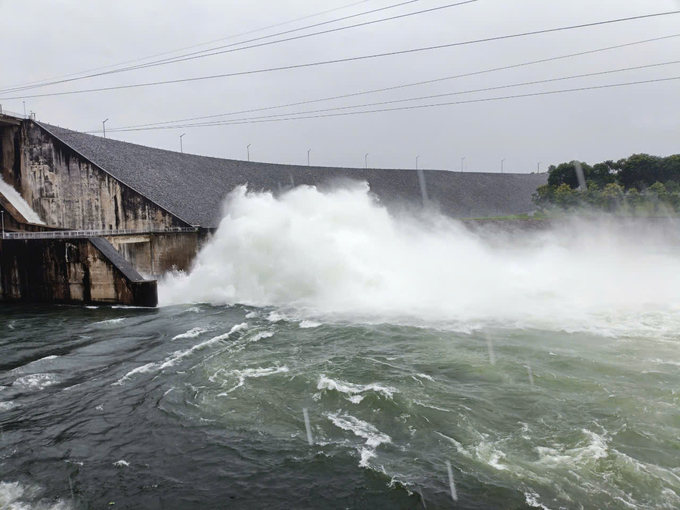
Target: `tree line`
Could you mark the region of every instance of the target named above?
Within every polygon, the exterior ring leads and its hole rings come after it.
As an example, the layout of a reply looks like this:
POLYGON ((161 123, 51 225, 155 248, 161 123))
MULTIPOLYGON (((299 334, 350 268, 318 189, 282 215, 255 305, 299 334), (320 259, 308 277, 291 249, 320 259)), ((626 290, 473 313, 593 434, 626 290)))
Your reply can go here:
POLYGON ((642 154, 638 154, 618 161, 607 161, 593 165, 574 161, 550 166, 548 170, 548 184, 539 187, 533 197, 534 204, 543 212, 585 209, 636 216, 641 215, 673 214, 680 213, 680 155, 673 155, 665 158, 642 154))

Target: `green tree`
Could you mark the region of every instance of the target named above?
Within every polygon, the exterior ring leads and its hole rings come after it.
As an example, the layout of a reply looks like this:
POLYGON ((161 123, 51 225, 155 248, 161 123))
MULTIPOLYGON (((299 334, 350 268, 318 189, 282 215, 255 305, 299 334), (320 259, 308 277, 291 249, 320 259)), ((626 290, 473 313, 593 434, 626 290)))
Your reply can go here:
POLYGON ((660 182, 657 182, 650 186, 646 192, 646 195, 651 203, 654 213, 657 214, 659 213, 663 205, 668 204, 669 195, 664 184, 660 182))
POLYGON ((673 180, 669 180, 664 183, 666 189, 669 194, 672 194, 676 192, 680 192, 680 183, 677 182, 673 180))
POLYGON ((610 160, 594 165, 591 169, 587 178, 597 184, 599 188, 602 188, 608 184, 616 182, 617 176, 619 169, 617 163, 610 160))
POLYGON ((640 190, 662 179, 662 160, 660 158, 646 154, 637 154, 630 157, 622 163, 620 171, 618 173, 618 182, 626 189, 634 187, 640 190))
MULTIPOLYGON (((551 165, 548 170, 549 174, 548 179, 548 184, 551 186, 558 187, 563 184, 566 184, 575 189, 579 187, 579 182, 577 169, 575 161, 567 163, 563 163, 558 166, 551 165)), ((580 163, 586 180, 587 180, 592 171, 591 167, 585 163, 580 163)))
POLYGON ((678 155, 674 155, 664 158, 663 159, 661 164, 662 166, 661 173, 663 182, 672 181, 680 184, 680 154, 678 155))
POLYGON ((642 205, 644 200, 644 196, 640 194, 636 188, 631 188, 625 195, 625 203, 627 211, 634 216, 637 215, 642 205))
POLYGON ((680 211, 680 191, 675 191, 669 195, 669 203, 670 205, 676 213, 680 211))
POLYGON ((568 209, 576 206, 578 202, 578 192, 571 188, 568 184, 564 183, 557 188, 554 193, 554 203, 559 207, 563 209, 568 209))
POLYGON ((532 196, 532 200, 535 205, 540 209, 544 209, 548 208, 553 205, 555 188, 549 185, 544 185, 538 187, 536 191, 532 196))
POLYGON ((593 208, 599 208, 601 204, 601 191, 597 183, 590 179, 587 183, 587 190, 583 192, 581 197, 584 205, 593 208))
POLYGON ((604 210, 610 212, 614 212, 619 209, 623 202, 624 190, 621 186, 615 183, 609 183, 603 190, 601 194, 601 204, 604 210))

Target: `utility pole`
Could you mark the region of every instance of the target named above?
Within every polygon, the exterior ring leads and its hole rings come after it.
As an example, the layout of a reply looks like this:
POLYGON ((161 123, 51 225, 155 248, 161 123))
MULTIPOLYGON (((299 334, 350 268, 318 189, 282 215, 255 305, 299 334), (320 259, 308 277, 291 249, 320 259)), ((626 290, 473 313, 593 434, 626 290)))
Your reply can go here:
POLYGON ((505 159, 502 159, 501 162, 501 173, 504 173, 504 163, 505 159))
POLYGON ((182 154, 183 152, 183 135, 184 137, 186 133, 184 133, 179 137, 180 141, 180 148, 182 154))
POLYGON ((4 219, 4 211, 3 209, 0 213, 2 217, 2 237, 4 240, 5 236, 4 219))
POLYGON ((102 122, 103 126, 103 137, 106 138, 105 124, 107 124, 105 123, 109 120, 108 118, 102 122))
POLYGON ((538 169, 537 173, 541 174, 540 173, 540 167, 542 163, 543 162, 538 162, 538 169))
POLYGON ((308 161, 308 166, 310 166, 310 153, 312 149, 310 149, 307 151, 308 161))
POLYGON ((464 170, 464 163, 466 159, 466 157, 463 157, 461 161, 461 172, 465 171, 464 170))
POLYGON ((247 145, 247 160, 249 163, 250 159, 250 154, 249 149, 251 145, 251 143, 250 143, 248 144, 247 145))
POLYGON ((418 161, 420 156, 418 155, 416 158, 416 170, 418 170, 418 161))
POLYGON ((368 162, 367 159, 369 155, 369 153, 366 153, 365 156, 365 167, 367 170, 368 166, 368 162))
POLYGON ((25 101, 23 101, 23 107, 24 117, 26 117, 26 108, 25 101))

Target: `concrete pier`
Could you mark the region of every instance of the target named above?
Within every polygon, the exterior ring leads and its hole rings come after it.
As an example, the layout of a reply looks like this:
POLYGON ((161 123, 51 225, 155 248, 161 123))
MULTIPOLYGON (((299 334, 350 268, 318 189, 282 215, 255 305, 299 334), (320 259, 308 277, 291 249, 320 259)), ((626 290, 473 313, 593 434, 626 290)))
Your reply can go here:
POLYGON ((151 307, 157 306, 157 281, 146 280, 103 238, 81 238, 75 239, 0 240, 0 300, 13 301, 76 304, 116 304, 151 307))

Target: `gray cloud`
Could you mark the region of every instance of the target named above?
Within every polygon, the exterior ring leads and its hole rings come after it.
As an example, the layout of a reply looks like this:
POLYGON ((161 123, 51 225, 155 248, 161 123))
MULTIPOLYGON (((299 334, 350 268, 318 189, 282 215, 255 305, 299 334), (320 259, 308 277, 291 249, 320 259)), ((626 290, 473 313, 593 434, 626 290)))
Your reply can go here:
MULTIPOLYGON (((531 172, 541 160, 546 165, 577 158, 592 162, 646 151, 663 156, 677 151, 678 82, 636 87, 371 115, 221 127, 115 134, 118 139, 178 150, 180 133, 187 131, 183 144, 187 152, 245 160, 247 143, 255 160, 288 163, 306 163, 306 151, 311 148, 313 164, 363 166, 367 151, 371 166, 412 168, 417 154, 424 168, 459 169, 461 157, 466 156, 469 171, 499 171, 502 157, 507 171, 531 172)), ((105 117, 110 127, 213 114, 336 95, 485 69, 680 32, 677 16, 500 42, 314 68, 150 88, 27 100, 27 105, 41 120, 80 130, 97 129, 105 117)), ((14 21, 3 25, 3 33, 12 51, 3 55, 2 86, 40 80, 212 40, 351 3, 347 0, 324 1, 323 7, 311 0, 263 0, 191 3, 174 0, 99 2, 26 0, 0 3, 0 18, 14 21)), ((475 4, 386 23, 226 55, 62 85, 49 90, 64 90, 231 72, 381 52, 677 9, 678 0, 604 0, 600 1, 482 0, 475 4)), ((680 59, 680 40, 669 40, 546 64, 314 106, 309 109, 443 93, 680 59)), ((680 66, 660 68, 516 89, 519 93, 679 76, 680 66)), ((396 3, 392 0, 372 0, 361 5, 306 22, 318 21, 396 3)), ((388 12, 396 14, 450 3, 446 0, 423 0, 410 7, 388 12)), ((19 99, 2 104, 6 109, 21 111, 23 105, 19 99)), ((470 97, 491 97, 505 94, 491 91, 470 97)))

